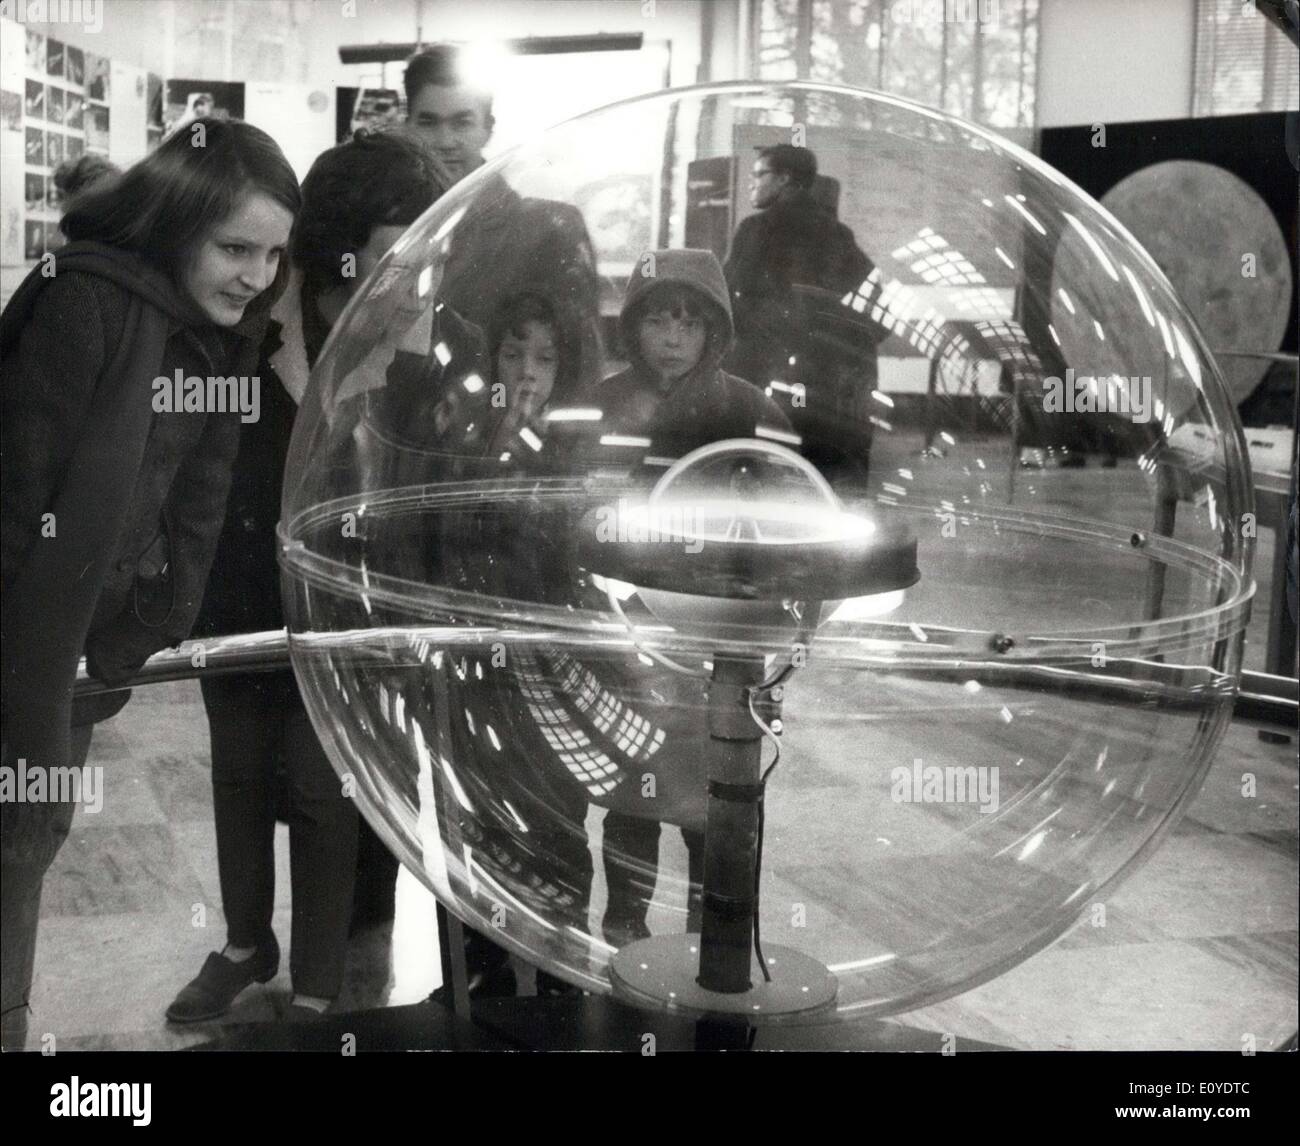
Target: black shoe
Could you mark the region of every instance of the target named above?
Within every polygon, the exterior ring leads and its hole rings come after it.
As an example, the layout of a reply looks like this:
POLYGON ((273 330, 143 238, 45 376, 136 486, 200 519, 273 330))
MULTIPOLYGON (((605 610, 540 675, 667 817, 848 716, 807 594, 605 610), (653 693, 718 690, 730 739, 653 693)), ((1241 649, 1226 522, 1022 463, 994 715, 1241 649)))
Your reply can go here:
POLYGON ((174 1023, 187 1023, 213 1020, 225 1014, 234 1000, 243 989, 255 982, 264 983, 270 981, 278 972, 280 953, 276 937, 272 936, 246 961, 235 963, 216 951, 209 954, 199 975, 181 990, 166 1012, 167 1020, 174 1023))

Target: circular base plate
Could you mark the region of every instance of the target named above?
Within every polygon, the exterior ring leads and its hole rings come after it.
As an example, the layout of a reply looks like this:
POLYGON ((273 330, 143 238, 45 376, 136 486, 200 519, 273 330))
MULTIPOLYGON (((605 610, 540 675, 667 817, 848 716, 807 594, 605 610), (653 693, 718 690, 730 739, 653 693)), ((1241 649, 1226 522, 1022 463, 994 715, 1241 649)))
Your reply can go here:
POLYGON ((650 937, 622 947, 610 960, 610 976, 616 998, 635 1006, 747 1017, 753 1024, 833 1009, 839 987, 836 978, 822 963, 795 950, 775 945, 764 946, 772 982, 765 982, 756 959, 751 970, 752 987, 746 992, 726 994, 705 989, 697 983, 700 940, 699 934, 650 937))

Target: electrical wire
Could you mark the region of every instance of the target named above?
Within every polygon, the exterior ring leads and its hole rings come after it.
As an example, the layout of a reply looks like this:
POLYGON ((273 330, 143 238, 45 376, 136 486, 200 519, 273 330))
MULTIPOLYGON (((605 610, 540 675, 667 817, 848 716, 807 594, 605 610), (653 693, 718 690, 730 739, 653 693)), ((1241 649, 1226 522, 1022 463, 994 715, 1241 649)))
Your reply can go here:
POLYGON ((751 718, 772 742, 775 749, 774 759, 762 773, 760 779, 760 794, 758 802, 758 815, 755 868, 753 928, 755 954, 765 981, 771 983, 771 977, 761 943, 760 903, 762 862, 765 821, 765 790, 768 779, 781 760, 781 749, 777 733, 759 717, 755 709, 755 694, 774 687, 788 676, 793 669, 793 663, 777 677, 773 684, 748 688, 747 693, 748 706, 751 718))

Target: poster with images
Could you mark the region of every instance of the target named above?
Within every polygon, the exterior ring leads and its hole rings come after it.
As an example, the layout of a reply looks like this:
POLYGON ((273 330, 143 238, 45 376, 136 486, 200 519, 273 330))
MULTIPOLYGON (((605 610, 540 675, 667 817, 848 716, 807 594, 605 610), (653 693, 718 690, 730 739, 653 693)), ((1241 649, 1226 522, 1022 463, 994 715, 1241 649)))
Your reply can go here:
POLYGON ((18 93, 0 89, 0 121, 4 129, 20 133, 22 129, 23 107, 23 98, 18 93))
POLYGON ((45 71, 48 76, 60 78, 64 75, 64 44, 60 41, 50 38, 46 42, 46 64, 45 71))
POLYGON ((66 127, 71 130, 82 130, 84 126, 84 112, 86 104, 84 97, 70 91, 65 93, 65 117, 64 122, 66 127))
POLYGON ((110 99, 111 87, 111 60, 92 53, 85 53, 85 71, 88 99, 107 103, 110 99))
POLYGON ((25 106, 26 114, 29 118, 46 119, 46 100, 47 96, 45 84, 29 79, 26 82, 26 95, 25 106))
POLYGON ((53 177, 46 177, 46 186, 45 205, 49 210, 57 212, 62 198, 58 187, 53 177))
POLYGON ((46 176, 28 171, 25 176, 25 197, 26 207, 29 212, 40 210, 44 206, 46 198, 46 176))
POLYGON ((46 64, 45 37, 41 34, 28 29, 26 35, 26 55, 27 71, 39 74, 44 74, 46 64))
POLYGON ((25 232, 24 255, 25 259, 30 261, 40 259, 44 250, 45 231, 43 221, 28 219, 25 224, 25 232))
POLYGON ((89 149, 100 150, 105 152, 109 151, 110 131, 110 108, 91 104, 85 119, 86 144, 89 149))
POLYGON ((64 123, 65 107, 65 90, 50 85, 47 90, 46 101, 46 118, 48 122, 60 125, 64 123))
POLYGON ((46 164, 52 168, 62 163, 64 156, 64 136, 58 132, 51 131, 46 133, 46 164))
POLYGON ((45 148, 44 133, 40 128, 26 127, 26 145, 25 154, 27 166, 45 166, 45 148))
POLYGON ((180 79, 166 81, 163 131, 169 135, 178 128, 196 120, 205 118, 224 119, 243 119, 245 112, 245 85, 241 82, 227 82, 180 79))
POLYGON ((75 136, 69 136, 66 141, 65 152, 65 159, 70 161, 80 158, 85 152, 85 142, 81 137, 75 136))
POLYGON ((83 86, 85 78, 84 54, 81 49, 69 45, 66 51, 65 76, 69 83, 75 86, 83 86))
POLYGON ((403 118, 402 96, 397 90, 376 88, 345 89, 339 88, 339 119, 343 121, 343 113, 347 106, 347 94, 355 92, 355 99, 345 125, 341 122, 338 142, 345 142, 356 131, 362 128, 378 129, 400 123, 403 118))

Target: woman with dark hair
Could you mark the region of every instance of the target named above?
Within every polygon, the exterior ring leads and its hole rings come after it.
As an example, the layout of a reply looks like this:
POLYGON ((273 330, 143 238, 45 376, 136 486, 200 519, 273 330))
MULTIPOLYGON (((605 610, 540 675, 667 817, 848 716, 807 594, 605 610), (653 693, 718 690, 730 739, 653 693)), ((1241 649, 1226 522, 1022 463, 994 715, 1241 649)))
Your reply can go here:
MULTIPOLYGON (((119 177, 88 188, 62 222, 70 243, 30 273, 0 317, 0 524, 2 595, 3 756, 6 768, 24 760, 28 773, 62 777, 85 762, 93 724, 114 715, 130 697, 124 690, 72 702, 79 657, 84 653, 91 676, 120 690, 152 653, 186 638, 197 613, 219 532, 240 432, 240 409, 206 408, 229 388, 207 385, 202 401, 179 409, 156 383, 174 376, 247 380, 253 373, 300 196, 295 174, 270 136, 244 123, 207 124, 202 138, 179 134, 119 177)), ((6 1048, 23 1046, 43 876, 68 833, 75 805, 70 801, 6 802, 1 806, 3 1035, 6 1048)))
MULTIPOLYGON (((282 770, 287 780, 292 896, 291 947, 292 997, 285 1018, 308 1022, 326 1012, 342 987, 358 850, 358 816, 314 733, 292 672, 204 679, 202 689, 209 720, 219 875, 229 940, 223 952, 210 954, 199 975, 181 991, 166 1013, 172 1022, 194 1022, 218 1018, 249 983, 271 979, 279 965, 279 948, 272 929, 277 776, 282 770)), ((432 160, 415 143, 392 134, 358 133, 355 138, 320 155, 303 183, 303 206, 292 235, 290 280, 274 311, 258 371, 265 384, 260 422, 244 428, 224 527, 198 626, 203 633, 224 634, 282 628, 285 623, 279 595, 275 529, 279 517, 283 474, 297 406, 330 330, 354 292, 406 228, 432 204, 445 187, 432 160)))

